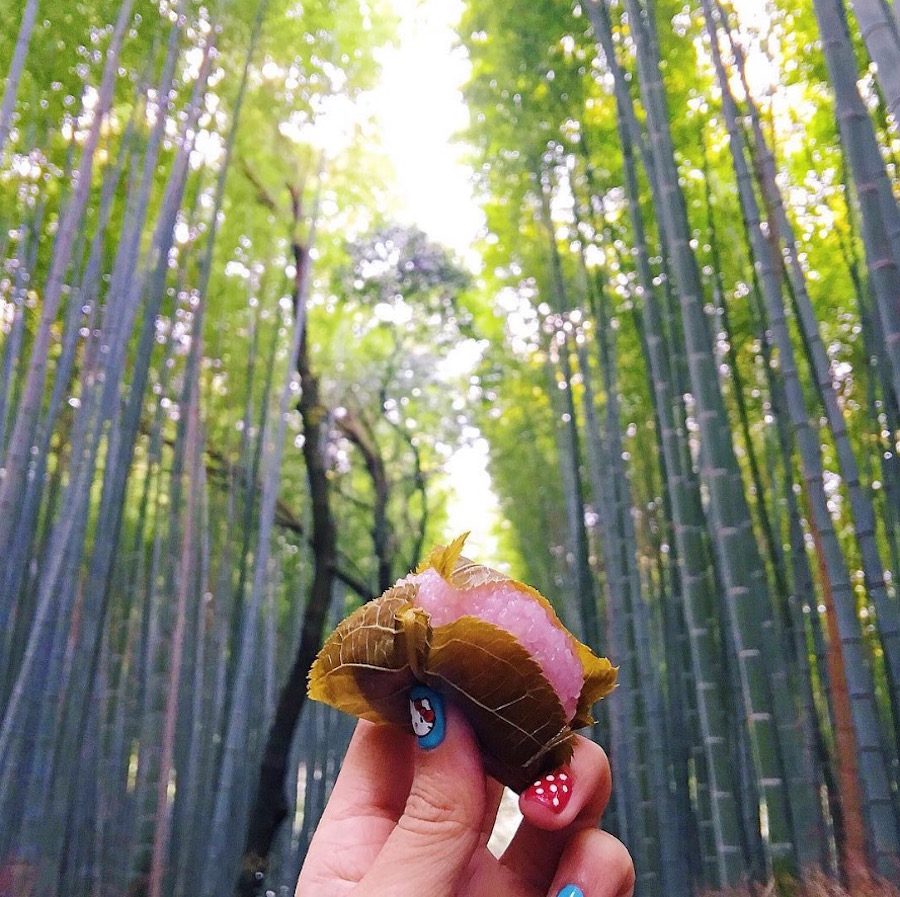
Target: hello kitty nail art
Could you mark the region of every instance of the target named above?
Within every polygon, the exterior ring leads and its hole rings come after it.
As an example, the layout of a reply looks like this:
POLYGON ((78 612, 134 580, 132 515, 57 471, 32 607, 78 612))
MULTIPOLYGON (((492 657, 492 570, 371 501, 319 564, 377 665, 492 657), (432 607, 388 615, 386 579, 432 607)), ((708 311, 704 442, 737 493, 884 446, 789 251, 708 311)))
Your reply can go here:
POLYGON ((417 685, 410 690, 409 701, 412 728, 418 738, 420 747, 428 749, 438 746, 444 739, 445 730, 443 700, 441 695, 425 686, 417 685))

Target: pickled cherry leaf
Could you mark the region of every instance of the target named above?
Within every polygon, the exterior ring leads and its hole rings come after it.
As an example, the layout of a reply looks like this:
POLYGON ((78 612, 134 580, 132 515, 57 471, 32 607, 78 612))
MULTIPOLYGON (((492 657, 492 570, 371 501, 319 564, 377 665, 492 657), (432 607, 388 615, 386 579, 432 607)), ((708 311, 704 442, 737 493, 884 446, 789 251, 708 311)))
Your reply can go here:
POLYGON ((595 721, 591 713, 591 709, 595 703, 615 689, 618 668, 613 666, 607 658, 596 656, 589 647, 576 640, 576 649, 584 670, 584 683, 579 697, 575 714, 570 723, 571 729, 577 729, 592 725, 595 721))
POLYGON ((448 578, 456 566, 459 559, 469 532, 465 532, 459 536, 446 546, 438 545, 432 548, 425 560, 416 567, 415 573, 420 573, 429 568, 434 568, 443 578, 448 578))
POLYGON ((514 580, 497 571, 483 565, 477 564, 464 557, 460 557, 451 572, 443 576, 453 587, 463 590, 467 590, 490 584, 504 583, 518 585, 514 580))
POLYGON ((366 720, 408 727, 410 722, 407 692, 416 682, 416 672, 421 670, 421 662, 427 654, 431 630, 426 613, 412 604, 418 588, 414 585, 403 585, 389 590, 381 597, 367 603, 343 620, 324 644, 310 671, 308 692, 309 697, 366 720))
POLYGON ((485 752, 488 771, 496 778, 519 792, 545 769, 560 765, 571 757, 573 736, 558 696, 526 649, 504 629, 471 616, 463 616, 452 623, 434 628, 425 668, 425 683, 451 697, 464 712, 485 752))

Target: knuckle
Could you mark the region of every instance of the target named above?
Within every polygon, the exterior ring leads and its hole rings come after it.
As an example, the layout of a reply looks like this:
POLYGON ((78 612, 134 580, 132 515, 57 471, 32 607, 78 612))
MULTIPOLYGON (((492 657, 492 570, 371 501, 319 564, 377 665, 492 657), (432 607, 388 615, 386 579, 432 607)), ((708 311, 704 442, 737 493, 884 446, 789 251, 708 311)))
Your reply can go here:
POLYGON ((449 794, 418 784, 409 795, 404 813, 398 824, 411 833, 443 839, 460 839, 477 837, 480 820, 471 800, 467 800, 462 796, 449 794))

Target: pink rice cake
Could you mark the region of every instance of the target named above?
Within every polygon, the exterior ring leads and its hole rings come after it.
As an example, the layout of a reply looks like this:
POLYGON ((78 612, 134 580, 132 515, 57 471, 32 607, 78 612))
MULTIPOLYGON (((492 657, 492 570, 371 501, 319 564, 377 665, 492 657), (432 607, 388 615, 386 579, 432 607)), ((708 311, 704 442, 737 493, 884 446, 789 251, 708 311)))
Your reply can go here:
POLYGON ((412 574, 400 581, 418 585, 417 603, 430 614, 432 626, 446 625, 464 616, 473 616, 502 628, 516 638, 538 664, 561 700, 568 722, 573 718, 584 680, 584 671, 571 636, 552 621, 544 607, 536 600, 509 583, 495 582, 464 590, 456 588, 446 581, 436 569, 429 568, 418 574, 412 574))

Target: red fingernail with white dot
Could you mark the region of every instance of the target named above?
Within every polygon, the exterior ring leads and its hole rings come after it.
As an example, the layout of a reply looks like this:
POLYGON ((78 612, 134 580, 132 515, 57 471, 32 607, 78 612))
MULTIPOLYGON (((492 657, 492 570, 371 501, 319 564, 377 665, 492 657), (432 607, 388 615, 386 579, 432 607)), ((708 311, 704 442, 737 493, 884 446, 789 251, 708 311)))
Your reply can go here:
POLYGON ((546 807, 557 814, 562 812, 570 800, 574 782, 571 772, 567 767, 563 767, 534 782, 522 795, 523 799, 546 807))

